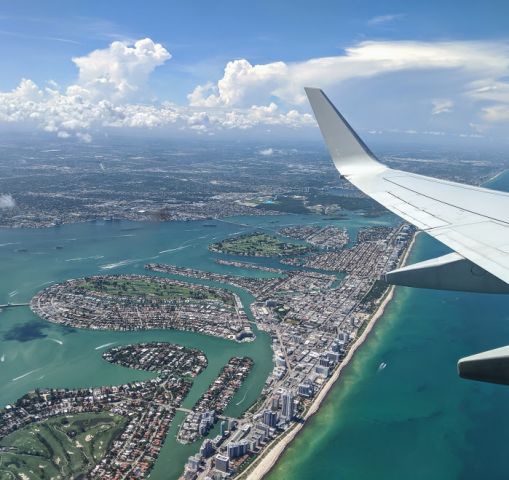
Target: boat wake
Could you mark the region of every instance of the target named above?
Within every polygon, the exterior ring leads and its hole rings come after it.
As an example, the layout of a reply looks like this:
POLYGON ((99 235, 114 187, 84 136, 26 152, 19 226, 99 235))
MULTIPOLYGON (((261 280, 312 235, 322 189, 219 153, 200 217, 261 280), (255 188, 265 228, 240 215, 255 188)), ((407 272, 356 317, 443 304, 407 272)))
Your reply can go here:
POLYGON ((95 350, 99 350, 110 346, 115 344, 116 343, 118 342, 111 342, 109 343, 108 343, 95 347, 94 351, 95 350))
POLYGON ((99 268, 102 270, 109 270, 124 266, 126 266, 135 263, 139 261, 138 259, 126 259, 118 262, 107 264, 101 265, 99 268))
POLYGON ((240 401, 235 404, 237 406, 243 403, 245 400, 247 396, 247 392, 248 394, 247 390, 244 396, 240 401))
POLYGON ((79 261, 92 259, 96 260, 99 259, 104 258, 104 255, 93 255, 95 256, 83 257, 78 257, 67 259, 66 258, 65 262, 74 262, 79 261))
POLYGON ((380 364, 378 368, 378 371, 381 371, 385 369, 387 365, 385 362, 384 362, 380 363, 380 364))
POLYGON ((164 250, 159 252, 159 254, 167 253, 177 251, 183 250, 184 249, 190 247, 190 245, 185 245, 178 247, 177 247, 170 249, 164 250))
POLYGON ((25 373, 19 376, 12 379, 13 382, 17 381, 40 370, 40 368, 38 368, 25 373))
POLYGON ((13 297, 18 294, 18 290, 13 290, 15 291, 11 291, 8 295, 9 297, 13 297))
POLYGON ((48 338, 48 340, 50 340, 60 345, 63 345, 64 342, 61 340, 53 338, 48 338))

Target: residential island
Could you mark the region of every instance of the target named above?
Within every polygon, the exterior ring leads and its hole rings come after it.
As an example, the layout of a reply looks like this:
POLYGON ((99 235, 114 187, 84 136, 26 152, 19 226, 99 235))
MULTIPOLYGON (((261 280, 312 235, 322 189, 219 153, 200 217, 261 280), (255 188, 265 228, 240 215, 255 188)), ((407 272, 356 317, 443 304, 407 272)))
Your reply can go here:
POLYGON ((181 425, 177 438, 182 443, 192 443, 201 436, 206 435, 213 426, 219 415, 221 415, 249 373, 254 363, 252 359, 248 357, 233 357, 228 362, 221 370, 220 374, 216 379, 202 395, 184 421, 181 425))
POLYGON ((69 280, 63 283, 52 285, 33 297, 30 306, 35 313, 48 321, 78 328, 120 330, 165 329, 169 328, 192 331, 239 341, 248 341, 253 339, 253 332, 237 296, 227 290, 192 284, 186 282, 152 276, 128 275, 106 275, 69 280))
POLYGON ((254 232, 235 236, 210 245, 209 249, 214 252, 217 252, 243 256, 266 257, 274 257, 296 255, 307 253, 311 250, 310 246, 283 241, 275 236, 266 234, 261 232, 254 232))

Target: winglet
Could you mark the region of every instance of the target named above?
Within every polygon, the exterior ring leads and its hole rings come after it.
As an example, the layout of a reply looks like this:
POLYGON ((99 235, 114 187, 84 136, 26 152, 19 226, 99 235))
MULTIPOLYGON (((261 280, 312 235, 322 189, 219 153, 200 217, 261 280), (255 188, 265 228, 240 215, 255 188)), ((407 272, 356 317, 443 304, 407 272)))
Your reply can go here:
POLYGON ((331 156, 337 169, 341 175, 347 177, 367 170, 371 172, 386 169, 384 165, 378 162, 375 156, 364 143, 324 93, 321 89, 305 87, 305 91, 322 134, 324 138, 331 156))

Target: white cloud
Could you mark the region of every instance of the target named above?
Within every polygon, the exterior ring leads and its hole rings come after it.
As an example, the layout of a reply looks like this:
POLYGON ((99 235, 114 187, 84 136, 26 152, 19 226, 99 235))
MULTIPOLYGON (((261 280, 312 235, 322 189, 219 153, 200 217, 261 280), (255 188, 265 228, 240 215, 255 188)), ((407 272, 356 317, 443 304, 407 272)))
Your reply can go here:
POLYGON ((72 58, 79 70, 79 78, 78 83, 68 88, 68 95, 77 95, 96 100, 100 99, 117 100, 131 98, 139 93, 141 88, 145 86, 149 76, 155 68, 162 65, 171 58, 171 54, 159 43, 154 43, 149 37, 136 41, 132 47, 124 42, 114 41, 108 48, 96 50, 85 56, 72 58))
POLYGON ((81 141, 85 143, 90 143, 92 140, 92 136, 88 133, 84 133, 78 132, 77 134, 76 132, 76 137, 81 141))
POLYGON ((444 113, 448 113, 452 112, 452 109, 454 105, 454 101, 447 99, 435 99, 431 101, 433 106, 432 111, 432 115, 439 115, 444 113))
POLYGON ((259 151, 259 154, 265 156, 272 156, 274 152, 274 149, 272 148, 266 148, 268 149, 263 149, 259 151))
POLYGON ((507 58, 509 51, 509 45, 486 42, 453 42, 369 41, 346 49, 344 55, 317 58, 295 63, 276 62, 267 64, 253 65, 245 59, 234 60, 227 63, 223 77, 214 84, 210 82, 196 87, 188 96, 191 106, 245 106, 255 103, 261 103, 270 97, 289 104, 298 105, 305 102, 303 86, 318 86, 325 88, 354 79, 368 78, 384 74, 412 70, 457 70, 459 74, 474 76, 495 76, 508 73, 507 58))
MULTIPOLYGON (((115 41, 108 47, 74 59, 80 72, 77 81, 63 89, 51 80, 44 89, 28 79, 22 79, 18 87, 9 92, 0 92, 0 123, 19 123, 53 133, 59 137, 89 142, 96 131, 111 129, 171 128, 177 131, 184 130, 210 134, 221 131, 279 127, 294 129, 316 124, 306 105, 303 86, 317 86, 347 95, 353 85, 390 75, 406 75, 405 82, 410 78, 421 78, 424 73, 439 78, 449 77, 455 84, 447 91, 422 91, 425 120, 419 124, 414 113, 417 103, 405 110, 404 105, 398 105, 399 111, 407 111, 407 119, 390 125, 373 122, 368 126, 370 131, 382 131, 404 125, 407 131, 427 132, 431 102, 433 115, 446 114, 441 122, 454 120, 458 104, 470 103, 469 117, 460 118, 466 128, 470 124, 476 125, 475 130, 484 132, 486 123, 509 122, 509 84, 502 80, 509 75, 509 44, 501 42, 446 42, 374 41, 357 43, 338 56, 313 58, 299 62, 275 62, 264 64, 252 64, 246 59, 233 60, 227 63, 221 78, 196 86, 188 96, 189 105, 179 106, 169 102, 142 102, 151 72, 171 58, 171 54, 161 45, 148 38, 131 43, 115 41)), ((393 88, 401 78, 391 77, 386 83, 393 88)), ((376 98, 381 102, 386 100, 385 92, 377 90, 376 98)), ((358 111, 369 110, 369 105, 359 105, 358 111)), ((415 97, 414 93, 404 101, 410 104, 415 97)), ((392 93, 399 98, 399 91, 392 93)), ((439 128, 447 128, 444 122, 439 128)))
POLYGON ((12 195, 8 194, 0 194, 0 209, 11 209, 15 207, 16 203, 12 195))
POLYGON ((368 20, 367 24, 371 26, 374 26, 389 23, 403 18, 406 16, 403 14, 388 14, 384 15, 376 16, 368 20))

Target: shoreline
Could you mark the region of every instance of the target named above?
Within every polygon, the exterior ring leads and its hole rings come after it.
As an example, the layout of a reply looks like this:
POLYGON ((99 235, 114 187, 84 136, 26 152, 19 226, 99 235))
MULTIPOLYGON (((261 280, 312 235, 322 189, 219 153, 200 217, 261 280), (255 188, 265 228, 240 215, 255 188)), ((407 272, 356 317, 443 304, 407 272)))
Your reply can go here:
MULTIPOLYGON (((282 438, 276 439, 274 445, 268 448, 267 452, 261 456, 259 460, 250 466, 254 468, 249 472, 250 467, 235 478, 245 478, 248 480, 258 480, 264 478, 275 466, 286 448, 306 425, 310 418, 317 413, 322 403, 326 398, 332 388, 340 378, 343 371, 349 364, 357 351, 364 343, 373 329, 376 323, 383 315, 387 306, 394 297, 395 286, 390 286, 390 288, 373 314, 363 332, 356 340, 341 363, 328 381, 327 381, 313 401, 305 415, 302 423, 297 424, 293 429, 283 434, 282 438)), ((412 238, 400 262, 400 266, 405 265, 412 250, 419 232, 416 232, 412 238)))

